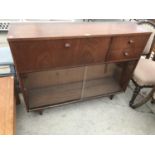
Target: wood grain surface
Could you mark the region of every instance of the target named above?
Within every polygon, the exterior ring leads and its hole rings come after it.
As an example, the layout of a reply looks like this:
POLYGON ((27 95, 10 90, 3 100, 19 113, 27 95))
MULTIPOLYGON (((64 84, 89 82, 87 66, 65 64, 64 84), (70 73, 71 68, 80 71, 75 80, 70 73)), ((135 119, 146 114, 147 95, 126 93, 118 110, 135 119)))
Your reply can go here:
POLYGON ((146 30, 139 27, 134 23, 128 22, 112 22, 108 23, 25 23, 11 24, 9 28, 8 40, 12 40, 31 39, 36 38, 34 39, 38 39, 47 38, 45 39, 52 38, 66 38, 66 37, 70 38, 74 37, 78 38, 79 37, 100 36, 118 35, 131 34, 137 34, 146 33, 150 32, 146 30))
POLYGON ((145 35, 147 34, 143 35, 139 36, 140 35, 135 36, 131 35, 125 36, 117 36, 113 37, 111 45, 109 54, 108 55, 107 61, 129 60, 130 58, 130 60, 135 58, 139 58, 146 44, 147 40, 148 40, 150 35, 145 35))
POLYGON ((42 108, 70 101, 83 99, 100 95, 107 95, 116 93, 126 89, 127 85, 138 60, 146 44, 151 32, 143 29, 134 23, 128 22, 112 22, 110 23, 31 23, 11 24, 9 29, 8 40, 14 60, 21 87, 24 97, 26 105, 28 111, 32 109, 42 108))
POLYGON ((85 38, 74 39, 70 39, 48 40, 38 40, 15 42, 11 42, 10 44, 13 55, 16 65, 18 71, 20 72, 24 72, 40 70, 45 70, 50 68, 50 69, 58 67, 66 67, 83 65, 88 64, 92 64, 102 62, 104 62, 109 46, 110 41, 110 37, 96 37, 92 38, 83 39, 85 38))
POLYGON ((15 108, 14 91, 14 79, 11 75, 10 77, 6 77, 0 78, 0 134, 3 135, 10 135, 15 134, 15 108))

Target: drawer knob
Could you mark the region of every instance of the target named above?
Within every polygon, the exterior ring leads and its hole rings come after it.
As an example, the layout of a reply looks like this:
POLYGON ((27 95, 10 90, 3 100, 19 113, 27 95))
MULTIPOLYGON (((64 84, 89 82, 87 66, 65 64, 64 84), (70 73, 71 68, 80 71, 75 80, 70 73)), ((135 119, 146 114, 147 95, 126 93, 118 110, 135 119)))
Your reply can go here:
POLYGON ((71 44, 69 43, 65 43, 65 47, 67 48, 71 47, 71 44))
POLYGON ((128 56, 130 54, 128 52, 124 52, 124 56, 128 56))
POLYGON ((129 40, 128 42, 129 44, 133 44, 135 42, 133 40, 129 40))

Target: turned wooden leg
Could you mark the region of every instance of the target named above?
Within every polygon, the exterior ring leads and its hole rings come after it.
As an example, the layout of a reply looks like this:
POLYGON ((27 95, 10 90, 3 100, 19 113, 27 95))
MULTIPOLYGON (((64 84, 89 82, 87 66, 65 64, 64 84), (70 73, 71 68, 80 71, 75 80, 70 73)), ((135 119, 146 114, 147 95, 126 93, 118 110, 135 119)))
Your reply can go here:
POLYGON ((133 95, 129 103, 129 106, 133 108, 134 108, 133 105, 135 100, 141 89, 141 87, 137 86, 136 85, 135 91, 134 89, 133 95))
POLYGON ((155 91, 155 86, 144 99, 143 97, 143 100, 137 103, 132 105, 132 108, 136 108, 143 105, 148 102, 151 98, 153 94, 155 91))
POLYGON ((155 99, 153 98, 152 97, 151 103, 154 104, 155 104, 155 99))
POLYGON ((114 96, 115 95, 111 95, 108 97, 112 100, 114 96))

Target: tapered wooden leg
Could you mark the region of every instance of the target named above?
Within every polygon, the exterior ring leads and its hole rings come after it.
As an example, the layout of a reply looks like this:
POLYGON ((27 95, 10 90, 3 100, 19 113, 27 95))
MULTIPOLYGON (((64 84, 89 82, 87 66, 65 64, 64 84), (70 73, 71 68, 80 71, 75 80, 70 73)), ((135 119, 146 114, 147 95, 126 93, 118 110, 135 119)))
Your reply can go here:
POLYGON ((111 95, 108 97, 112 100, 114 96, 115 95, 111 95))
POLYGON ((141 89, 141 87, 137 86, 136 85, 135 91, 134 89, 133 95, 129 103, 129 106, 133 108, 134 108, 133 105, 135 100, 141 89))
POLYGON ((39 110, 41 111, 38 111, 40 115, 43 115, 43 110, 39 110))
POLYGON ((19 105, 20 104, 20 100, 19 95, 17 91, 15 91, 16 104, 19 105))
POLYGON ((17 105, 20 104, 19 92, 19 88, 16 84, 15 82, 15 96, 17 105))

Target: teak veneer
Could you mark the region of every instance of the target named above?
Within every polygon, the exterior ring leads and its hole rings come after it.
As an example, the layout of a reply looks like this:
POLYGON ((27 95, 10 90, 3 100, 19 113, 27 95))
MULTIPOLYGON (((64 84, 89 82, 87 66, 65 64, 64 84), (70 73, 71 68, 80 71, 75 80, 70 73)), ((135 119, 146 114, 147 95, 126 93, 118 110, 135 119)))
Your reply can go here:
POLYGON ((16 107, 14 93, 14 78, 11 76, 7 77, 1 77, 0 80, 0 135, 10 135, 15 134, 15 122, 16 116, 15 109, 16 107))
POLYGON ((151 32, 144 30, 135 24, 133 23, 119 22, 121 23, 32 23, 12 24, 9 29, 8 40, 12 53, 24 98, 26 105, 28 111, 37 110, 70 102, 75 102, 101 96, 108 96, 125 90, 133 71, 150 36, 151 32))

